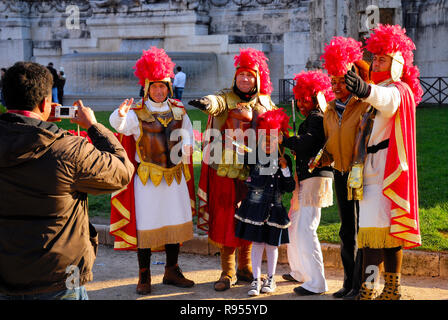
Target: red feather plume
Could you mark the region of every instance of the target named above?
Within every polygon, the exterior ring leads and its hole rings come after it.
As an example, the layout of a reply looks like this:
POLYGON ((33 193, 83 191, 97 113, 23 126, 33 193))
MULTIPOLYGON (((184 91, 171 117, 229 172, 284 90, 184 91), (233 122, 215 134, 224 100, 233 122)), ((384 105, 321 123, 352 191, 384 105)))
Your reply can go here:
POLYGON ((295 80, 295 84, 293 88, 293 92, 296 100, 300 99, 304 99, 306 101, 312 101, 312 97, 317 95, 318 92, 322 92, 324 95, 326 100, 329 101, 334 100, 335 96, 332 90, 330 77, 326 74, 319 70, 314 71, 303 71, 295 75, 294 80, 295 80))
POLYGON ((253 48, 240 48, 240 54, 234 57, 234 65, 236 68, 241 67, 249 68, 254 70, 258 70, 260 78, 260 84, 261 88, 259 88, 260 93, 263 94, 269 95, 273 92, 272 84, 270 78, 270 72, 267 63, 268 60, 264 53, 260 51, 253 48))
POLYGON ((138 60, 133 68, 135 69, 134 75, 138 78, 141 86, 145 86, 145 80, 148 79, 151 81, 157 81, 162 80, 168 77, 173 78, 174 76, 173 67, 174 69, 175 64, 163 49, 158 48, 153 46, 147 51, 143 50, 143 54, 139 60, 138 60))
POLYGON ((405 61, 405 65, 412 65, 413 61, 413 53, 412 51, 416 49, 415 45, 411 39, 405 34, 406 30, 399 25, 386 25, 378 24, 378 26, 366 41, 365 49, 374 54, 381 55, 391 54, 397 52, 401 52, 405 61))
POLYGON ((419 80, 420 72, 418 67, 416 66, 405 66, 403 70, 403 74, 401 78, 402 81, 408 84, 412 91, 414 95, 414 99, 417 106, 420 102, 421 102, 423 94, 424 93, 419 80))
POLYGON ((363 57, 362 47, 362 43, 352 38, 348 37, 336 36, 338 37, 333 37, 329 44, 326 44, 324 50, 324 54, 319 58, 324 60, 323 66, 327 71, 329 75, 336 76, 341 76, 345 75, 348 69, 348 65, 362 59, 363 57))
POLYGON ((257 129, 265 129, 269 134, 269 130, 274 129, 280 130, 285 136, 289 136, 289 132, 288 129, 292 127, 289 126, 289 116, 285 113, 284 109, 280 108, 280 109, 271 110, 263 113, 257 117, 257 129))
POLYGON ((404 64, 403 73, 401 80, 409 85, 413 93, 416 104, 421 102, 423 94, 419 79, 420 73, 418 67, 413 65, 414 56, 413 51, 416 47, 413 41, 406 34, 406 30, 399 25, 386 25, 378 24, 378 27, 374 29, 372 34, 366 41, 365 49, 376 55, 381 55, 392 54, 397 52, 401 53, 404 59, 404 64))

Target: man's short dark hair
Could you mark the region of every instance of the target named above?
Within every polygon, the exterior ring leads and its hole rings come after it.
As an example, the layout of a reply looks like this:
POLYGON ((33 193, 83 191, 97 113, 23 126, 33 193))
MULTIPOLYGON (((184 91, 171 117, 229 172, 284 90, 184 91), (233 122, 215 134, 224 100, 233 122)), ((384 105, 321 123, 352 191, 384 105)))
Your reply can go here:
POLYGON ((3 86, 2 90, 7 109, 32 110, 42 102, 45 97, 51 96, 53 79, 49 70, 45 67, 37 63, 31 62, 17 62, 6 71, 2 84, 3 86))
POLYGON ((177 71, 181 71, 182 69, 179 65, 177 68, 177 71))

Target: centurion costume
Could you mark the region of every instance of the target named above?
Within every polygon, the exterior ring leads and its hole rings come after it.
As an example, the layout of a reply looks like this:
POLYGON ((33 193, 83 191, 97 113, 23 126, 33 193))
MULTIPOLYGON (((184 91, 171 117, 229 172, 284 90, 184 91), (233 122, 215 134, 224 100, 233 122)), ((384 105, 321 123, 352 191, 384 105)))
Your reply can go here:
MULTIPOLYGON (((193 132, 192 125, 184 108, 180 101, 168 98, 162 102, 155 102, 150 95, 150 86, 155 83, 164 83, 168 88, 168 92, 172 94, 171 81, 174 64, 163 49, 153 48, 144 52, 141 58, 136 62, 135 73, 144 89, 143 100, 134 105, 125 117, 120 116, 117 108, 110 116, 110 123, 120 134, 120 139, 136 169, 136 173, 131 183, 124 189, 112 195, 111 206, 111 220, 110 233, 115 236, 114 248, 118 250, 132 250, 139 249, 139 265, 141 249, 150 249, 144 260, 148 261, 151 250, 167 250, 167 262, 171 255, 176 262, 180 243, 192 239, 193 233, 192 215, 195 214, 195 200, 191 155, 188 164, 182 157, 182 146, 192 145, 193 132), (175 253, 171 254, 168 249, 173 244, 175 253)), ((150 293, 148 286, 143 293, 150 293)), ((167 280, 164 278, 164 283, 171 283, 167 280)))
MULTIPOLYGON (((228 130, 241 129, 241 133, 250 128, 256 129, 255 122, 258 115, 275 107, 270 98, 272 87, 265 55, 261 52, 251 48, 246 49, 240 49, 240 54, 235 57, 235 65, 236 71, 231 88, 223 90, 214 95, 209 95, 197 100, 190 101, 189 104, 201 109, 209 115, 207 129, 216 129, 221 135, 210 141, 204 149, 200 180, 198 190, 198 197, 200 201, 198 219, 198 228, 208 231, 209 241, 221 248, 221 259, 223 272, 220 279, 215 285, 215 290, 226 290, 236 281, 235 272, 235 248, 239 248, 237 279, 251 281, 252 277, 250 257, 250 242, 235 237, 234 227, 235 223, 234 216, 237 205, 244 198, 247 191, 244 181, 248 175, 248 168, 237 161, 236 149, 231 146, 234 139, 227 134, 228 130), (236 84, 237 77, 240 72, 248 72, 256 78, 256 85, 252 91, 245 93, 239 90, 236 84), (222 157, 211 161, 213 150, 217 145, 222 151, 222 157)), ((242 138, 240 145, 246 146, 248 139, 242 138)))
MULTIPOLYGON (((365 272, 367 267, 384 263, 385 286, 378 299, 399 299, 401 295, 400 290, 400 279, 402 255, 402 248, 411 248, 421 245, 418 212, 415 118, 416 105, 421 101, 422 91, 418 78, 419 70, 413 63, 413 52, 415 45, 400 26, 379 25, 366 41, 366 49, 377 56, 385 55, 392 58, 391 69, 379 72, 371 71, 371 78, 375 84, 368 85, 353 73, 349 72, 346 76, 347 88, 364 101, 372 105, 376 109, 370 135, 366 141, 367 155, 364 162, 362 199, 359 200, 360 210, 358 244, 363 250, 364 261, 363 266, 365 272)), ((362 286, 360 299, 372 299, 375 294, 374 286, 365 281, 362 286)))
MULTIPOLYGON (((358 229, 358 220, 359 212, 357 199, 351 199, 352 190, 347 190, 347 182, 350 171, 356 161, 354 150, 358 125, 360 120, 369 108, 369 104, 362 101, 350 93, 344 102, 337 98, 329 102, 328 107, 324 115, 324 132, 327 140, 322 157, 323 164, 328 165, 332 163, 334 170, 334 183, 339 215, 341 223, 339 234, 341 241, 341 258, 344 269, 344 278, 343 287, 332 295, 338 298, 352 298, 358 295, 361 284, 361 269, 362 261, 361 251, 357 249, 356 237, 358 229)), ((333 38, 324 48, 324 53, 321 57, 324 61, 323 65, 334 82, 344 81, 344 76, 352 67, 363 79, 368 80, 368 63, 362 60, 363 55, 361 42, 349 37, 338 36, 333 38)), ((338 90, 338 86, 335 86, 334 90, 338 90)))

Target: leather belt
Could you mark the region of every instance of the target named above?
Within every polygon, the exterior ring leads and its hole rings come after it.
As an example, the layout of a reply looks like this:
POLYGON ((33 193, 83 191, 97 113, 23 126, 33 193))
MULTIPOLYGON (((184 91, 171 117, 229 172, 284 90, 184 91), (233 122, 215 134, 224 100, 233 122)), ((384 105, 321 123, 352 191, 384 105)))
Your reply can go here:
POLYGON ((374 145, 367 147, 367 153, 375 153, 379 151, 379 150, 386 149, 388 147, 389 143, 389 139, 387 139, 375 145, 374 145))

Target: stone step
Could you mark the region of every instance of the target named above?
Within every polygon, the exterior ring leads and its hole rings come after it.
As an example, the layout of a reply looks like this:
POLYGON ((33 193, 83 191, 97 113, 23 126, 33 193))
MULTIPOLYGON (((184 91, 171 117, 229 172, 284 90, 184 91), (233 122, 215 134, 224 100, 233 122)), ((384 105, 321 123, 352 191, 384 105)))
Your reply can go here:
MULTIPOLYGON (((402 275, 409 275, 418 276, 448 278, 448 253, 444 252, 430 252, 415 250, 404 250, 402 270, 402 275)), ((219 248, 209 243, 207 235, 201 235, 195 234, 194 238, 182 244, 181 248, 181 252, 188 253, 206 255, 214 255, 219 254, 219 248)), ((323 258, 325 267, 341 269, 343 268, 340 256, 340 244, 321 243, 323 258)), ((99 236, 99 244, 113 245, 114 241, 114 237, 109 234, 109 225, 104 225, 94 224, 99 236)), ((288 263, 287 256, 287 250, 286 245, 282 245, 279 249, 278 263, 288 263)))

